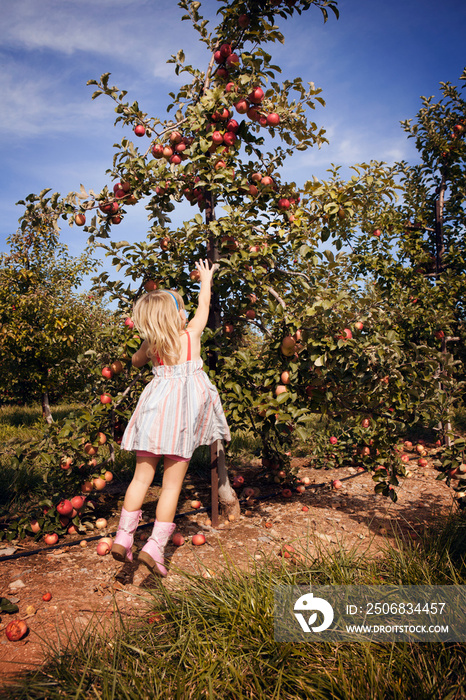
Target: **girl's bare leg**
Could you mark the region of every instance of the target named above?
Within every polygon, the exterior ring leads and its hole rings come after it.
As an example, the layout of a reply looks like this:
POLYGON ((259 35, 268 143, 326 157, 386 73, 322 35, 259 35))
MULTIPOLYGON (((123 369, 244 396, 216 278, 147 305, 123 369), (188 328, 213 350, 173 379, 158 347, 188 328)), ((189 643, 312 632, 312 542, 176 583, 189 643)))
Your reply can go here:
POLYGON ((136 456, 136 467, 133 478, 126 492, 123 506, 126 510, 131 512, 140 510, 148 490, 152 483, 154 477, 157 464, 161 456, 147 457, 136 456))
POLYGON ((164 460, 164 472, 161 492, 158 501, 156 511, 156 517, 157 521, 165 523, 171 523, 174 519, 179 498, 186 472, 190 461, 178 461, 165 457, 164 460))

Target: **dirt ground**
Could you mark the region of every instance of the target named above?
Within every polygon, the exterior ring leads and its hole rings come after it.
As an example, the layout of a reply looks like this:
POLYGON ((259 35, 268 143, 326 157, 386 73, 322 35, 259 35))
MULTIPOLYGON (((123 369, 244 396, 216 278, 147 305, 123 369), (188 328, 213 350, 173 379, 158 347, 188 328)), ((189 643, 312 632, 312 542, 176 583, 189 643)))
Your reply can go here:
MULTIPOLYGON (((238 566, 248 567, 252 559, 259 561, 275 551, 278 555, 283 545, 310 533, 316 546, 321 544, 323 549, 338 546, 379 554, 388 538, 392 537, 392 525, 395 521, 411 538, 416 539, 424 527, 456 508, 451 490, 442 482, 435 481, 438 472, 432 467, 431 458, 427 467, 417 465, 418 455, 411 451, 410 475, 398 489, 398 500, 396 504, 381 496, 374 496, 374 483, 370 474, 351 468, 336 471, 312 469, 307 458, 294 459, 292 465, 299 467, 299 478, 309 477, 310 483, 303 494, 294 493, 291 498, 285 498, 270 486, 260 485, 260 497, 241 499, 241 517, 231 522, 221 517, 219 527, 211 528, 208 512, 192 511, 190 500, 198 497, 204 507, 210 504, 210 484, 198 482, 188 475, 180 502, 177 529, 187 540, 181 547, 168 546, 169 573, 162 585, 178 587, 181 579, 179 569, 214 577, 228 558, 238 566), (206 544, 194 547, 190 538, 199 531, 206 535, 206 544), (330 483, 338 477, 343 486, 336 491, 330 483)), ((71 537, 54 548, 46 548, 42 541, 13 543, 17 548, 15 554, 28 553, 25 557, 1 560, 11 552, 11 544, 0 543, 0 595, 19 605, 19 613, 12 615, 2 614, 0 624, 0 683, 7 683, 24 671, 32 669, 43 663, 52 647, 56 649, 66 642, 68 632, 77 635, 92 620, 111 621, 117 607, 121 615, 138 618, 149 614, 144 593, 159 584, 143 565, 122 565, 109 556, 97 556, 95 539, 81 547, 82 537, 71 537), (29 627, 29 635, 17 642, 8 642, 4 630, 11 619, 25 619, 29 627), (41 597, 49 591, 52 599, 46 603, 41 597)), ((140 547, 152 528, 143 526, 153 520, 158 488, 152 488, 148 495, 135 544, 140 547)), ((231 475, 242 474, 245 479, 244 487, 253 486, 259 463, 254 462, 229 469, 231 475)), ((122 502, 125 485, 113 484, 112 502, 122 502)), ((102 535, 115 532, 118 521, 118 515, 113 515, 102 535)), ((110 495, 100 497, 105 501, 110 495)))

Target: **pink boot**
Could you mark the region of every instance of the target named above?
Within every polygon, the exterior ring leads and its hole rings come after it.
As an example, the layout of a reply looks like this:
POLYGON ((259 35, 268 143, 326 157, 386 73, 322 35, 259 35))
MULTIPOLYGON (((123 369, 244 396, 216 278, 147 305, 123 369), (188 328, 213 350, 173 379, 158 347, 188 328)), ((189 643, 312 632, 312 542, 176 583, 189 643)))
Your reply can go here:
POLYGON ((132 549, 134 534, 137 528, 142 512, 141 510, 129 512, 122 508, 118 529, 111 551, 113 558, 121 562, 132 562, 133 558, 132 549))
POLYGON ((174 531, 176 526, 172 523, 160 522, 156 520, 154 524, 153 530, 151 535, 142 549, 138 556, 138 560, 147 566, 153 573, 157 573, 164 577, 168 574, 164 564, 164 550, 167 543, 174 531))

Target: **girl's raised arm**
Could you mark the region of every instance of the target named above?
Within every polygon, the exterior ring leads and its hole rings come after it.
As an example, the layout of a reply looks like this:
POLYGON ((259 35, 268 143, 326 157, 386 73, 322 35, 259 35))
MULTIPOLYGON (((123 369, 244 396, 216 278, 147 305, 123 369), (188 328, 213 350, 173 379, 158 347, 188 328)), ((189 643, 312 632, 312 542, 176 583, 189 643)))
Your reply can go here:
POLYGON ((150 359, 147 354, 148 344, 146 340, 144 340, 141 346, 132 356, 131 361, 133 366, 140 368, 146 364, 150 359))
POLYGON ((193 318, 186 327, 190 330, 201 335, 207 323, 209 314, 211 294, 212 280, 213 274, 219 268, 216 262, 210 269, 208 260, 204 260, 195 263, 196 268, 200 274, 201 289, 199 294, 198 307, 193 318))

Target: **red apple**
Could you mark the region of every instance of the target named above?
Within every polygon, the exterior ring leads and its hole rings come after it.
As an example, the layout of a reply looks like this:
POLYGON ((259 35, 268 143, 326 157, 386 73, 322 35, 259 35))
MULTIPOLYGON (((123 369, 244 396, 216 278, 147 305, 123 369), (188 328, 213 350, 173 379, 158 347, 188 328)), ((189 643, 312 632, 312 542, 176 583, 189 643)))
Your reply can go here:
POLYGON ((6 636, 9 641, 18 641, 24 637, 28 632, 28 627, 25 621, 20 619, 11 621, 7 626, 5 630, 6 636))
POLYGON ((144 126, 140 124, 135 127, 134 132, 136 136, 141 137, 145 135, 146 131, 145 126, 144 126))
POLYGON ((194 509, 199 509, 201 506, 202 505, 200 501, 198 500, 192 500, 190 503, 191 507, 194 509))
POLYGON ((228 146, 231 146, 236 142, 237 138, 236 134, 231 131, 228 131, 224 134, 223 139, 224 143, 228 146))
POLYGON ((228 132, 236 133, 238 131, 239 127, 239 123, 234 119, 230 119, 227 123, 226 128, 228 132))
POLYGON ((111 379, 113 376, 113 372, 110 367, 107 367, 107 366, 103 368, 101 373, 104 378, 111 379))
POLYGON ((331 485, 334 490, 339 490, 343 485, 341 481, 339 480, 333 480, 331 485))
POLYGON ((266 119, 267 125, 272 126, 277 126, 280 122, 280 116, 276 113, 271 113, 267 115, 266 119))
POLYGON ((261 116, 257 109, 253 106, 250 106, 247 111, 247 117, 253 121, 259 121, 261 116))
POLYGON ((219 145, 223 142, 223 135, 218 131, 214 131, 212 134, 212 140, 214 144, 219 145))
POLYGON ((262 177, 261 184, 264 188, 267 187, 273 186, 274 182, 272 178, 269 176, 267 175, 262 177))
POLYGON ((240 98, 234 105, 235 108, 237 112, 241 114, 245 114, 248 110, 249 106, 248 102, 243 98, 240 98))
POLYGON ((283 338, 281 345, 281 350, 282 354, 286 356, 290 356, 294 355, 296 347, 296 342, 292 336, 287 336, 283 338))
POLYGON ((124 325, 131 329, 134 327, 134 323, 131 318, 127 317, 125 320, 124 325))
POLYGON ((98 518, 95 523, 96 528, 99 529, 104 529, 107 527, 107 523, 108 524, 106 519, 102 517, 103 518, 98 518))
POLYGON ((68 500, 64 499, 57 505, 56 509, 59 514, 63 516, 68 516, 72 513, 73 507, 72 503, 68 500))
POLYGON ((238 55, 234 53, 231 54, 231 55, 227 57, 226 62, 226 66, 228 69, 232 69, 237 68, 240 64, 240 59, 238 55))
POLYGON ((287 488, 285 488, 284 490, 283 488, 281 495, 286 498, 289 498, 293 496, 291 489, 287 488))
POLYGON ((250 22, 249 16, 247 14, 243 13, 244 14, 239 15, 237 21, 238 24, 240 28, 244 29, 248 27, 250 22))
POLYGON ((198 546, 205 544, 206 540, 205 536, 201 533, 193 535, 192 540, 192 544, 198 546))
POLYGON ((225 43, 221 45, 219 50, 221 55, 224 59, 231 55, 232 51, 232 47, 229 43, 225 43))
POLYGON ((55 533, 49 533, 45 535, 44 536, 44 542, 48 545, 55 545, 58 541, 58 535, 55 533))
POLYGON ((264 97, 264 93, 262 89, 260 87, 256 87, 248 96, 249 101, 255 104, 260 104, 262 101, 264 97))
POLYGON ((85 498, 82 496, 75 496, 71 499, 71 503, 73 507, 77 510, 79 510, 84 506, 85 502, 85 498))
POLYGON ((71 457, 67 457, 63 459, 62 460, 60 464, 60 465, 63 470, 69 470, 73 463, 73 459, 71 457))
POLYGON ((338 440, 335 436, 331 436, 329 440, 329 442, 333 445, 337 444, 338 440))
POLYGON ((338 336, 337 335, 338 339, 346 340, 351 339, 352 339, 352 332, 350 329, 346 328, 342 331, 344 332, 338 336))
POLYGON ((30 521, 30 528, 34 534, 37 534, 41 529, 39 522, 35 519, 34 519, 30 521))
POLYGON ((74 220, 77 226, 82 226, 85 224, 86 220, 85 214, 79 213, 75 215, 74 220))
POLYGON ((368 428, 370 425, 370 419, 368 418, 364 418, 361 422, 361 426, 364 428, 368 428))
POLYGON ((99 556, 103 556, 107 555, 110 551, 112 545, 108 542, 106 538, 102 538, 97 544, 96 549, 97 553, 99 556))
POLYGON ((149 279, 151 280, 147 280, 144 284, 144 288, 146 292, 148 292, 153 291, 157 289, 157 283, 155 280, 149 279))
POLYGON ((106 480, 100 477, 95 477, 92 482, 95 489, 99 491, 104 489, 107 483, 106 480))
POLYGON ((290 383, 290 372, 285 370, 281 374, 281 380, 282 384, 286 385, 290 383))
POLYGON ((256 316, 256 314, 254 310, 250 309, 248 309, 245 314, 247 319, 252 320, 254 320, 256 316))
POLYGON ((197 269, 190 271, 190 279, 195 282, 199 281, 200 279, 200 273, 197 269))
POLYGON ((130 190, 131 188, 130 183, 126 182, 118 182, 114 184, 113 189, 114 193, 115 193, 120 190, 122 190, 126 195, 130 190))
POLYGON ((44 593, 42 597, 42 600, 46 602, 50 601, 52 598, 52 594, 49 592, 45 593, 44 593))
POLYGON ((377 236, 375 237, 379 237, 382 233, 383 232, 379 229, 375 229, 372 233, 372 235, 377 236))
POLYGON ((111 471, 107 470, 104 475, 104 478, 106 482, 111 482, 113 479, 113 474, 111 471))
POLYGON ((278 554, 287 559, 292 558, 292 555, 297 551, 290 545, 287 544, 283 545, 278 554))
POLYGON ((100 402, 103 404, 110 404, 112 400, 112 397, 109 395, 105 393, 100 396, 100 402))
POLYGON ((86 443, 84 447, 84 452, 90 456, 97 454, 98 450, 98 448, 94 446, 90 443, 86 443))
POLYGON ((178 532, 176 532, 172 537, 172 541, 175 546, 182 546, 185 542, 185 538, 178 532))
POLYGON ((360 330, 364 329, 362 328, 364 327, 362 322, 359 321, 354 324, 355 329, 360 331, 360 330))
POLYGON ((94 489, 92 482, 88 481, 86 481, 82 484, 81 488, 81 491, 84 493, 91 493, 94 489))
POLYGON ((162 158, 163 156, 164 147, 161 143, 157 143, 152 147, 152 152, 155 158, 162 158))

